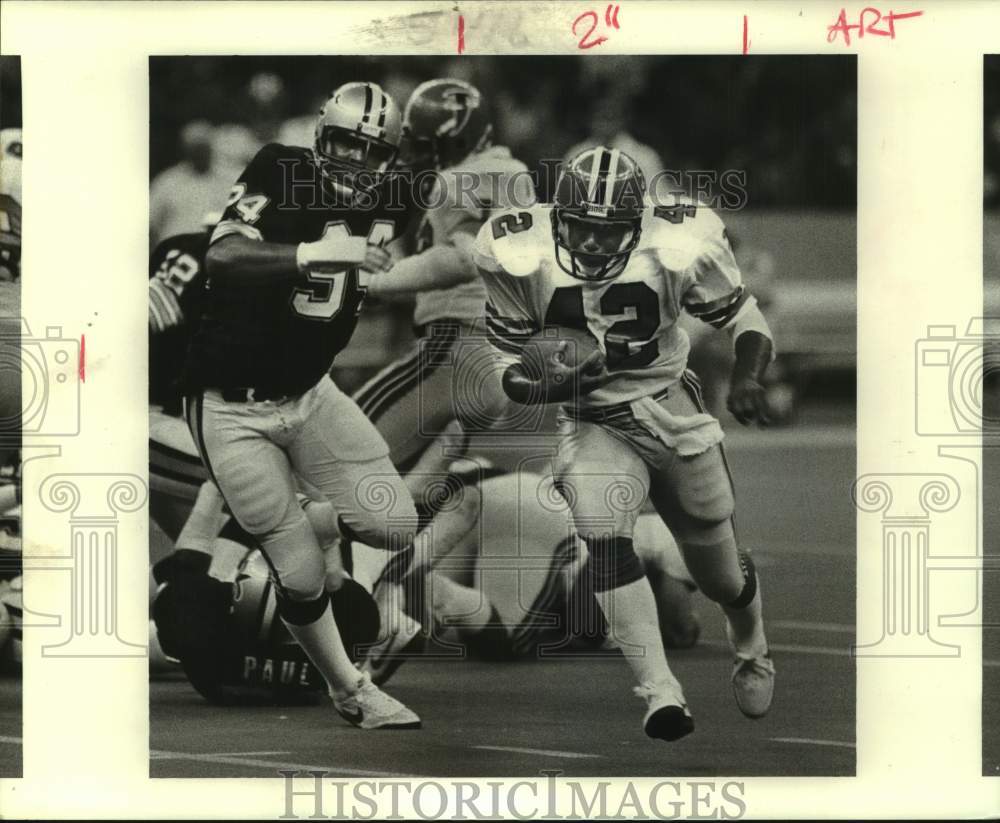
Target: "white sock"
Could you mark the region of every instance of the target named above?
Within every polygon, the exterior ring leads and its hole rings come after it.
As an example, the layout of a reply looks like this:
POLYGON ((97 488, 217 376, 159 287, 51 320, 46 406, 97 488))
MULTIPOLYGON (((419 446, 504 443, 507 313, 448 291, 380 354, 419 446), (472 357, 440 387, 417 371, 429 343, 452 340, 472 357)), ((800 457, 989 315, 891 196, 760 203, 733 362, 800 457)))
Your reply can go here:
POLYGON ((224 538, 217 538, 212 545, 212 559, 208 572, 209 576, 221 581, 231 583, 236 581, 240 566, 243 560, 252 550, 241 544, 224 538))
POLYGON ((761 593, 758 580, 758 587, 750 604, 743 608, 734 608, 727 606, 721 606, 726 618, 727 635, 737 657, 748 659, 763 656, 768 648, 763 626, 761 593))
POLYGON ((654 596, 648 580, 644 577, 638 580, 615 589, 594 593, 610 627, 612 639, 620 646, 638 683, 654 683, 673 678, 666 657, 660 632, 654 596))
POLYGON ((330 694, 349 692, 354 690, 360 678, 360 674, 351 661, 344 647, 331 609, 328 605, 319 619, 309 624, 303 625, 293 624, 283 620, 289 631, 305 652, 327 683, 330 694))

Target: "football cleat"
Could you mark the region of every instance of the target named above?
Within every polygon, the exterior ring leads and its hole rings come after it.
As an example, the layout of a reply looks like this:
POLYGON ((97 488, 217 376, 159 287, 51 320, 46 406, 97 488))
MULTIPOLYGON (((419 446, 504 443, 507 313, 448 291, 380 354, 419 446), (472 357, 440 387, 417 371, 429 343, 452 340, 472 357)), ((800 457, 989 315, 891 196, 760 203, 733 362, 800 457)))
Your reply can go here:
POLYGON ((643 723, 644 731, 650 738, 675 741, 691 733, 694 729, 693 719, 688 710, 681 687, 677 680, 672 678, 655 683, 645 683, 632 689, 636 696, 646 700, 648 707, 643 723))
POLYGON ((775 674, 775 667, 768 651, 762 656, 748 659, 736 658, 732 676, 732 687, 737 704, 742 713, 749 718, 757 719, 766 715, 770 708, 773 698, 775 674))
POLYGON ((404 614, 399 612, 387 637, 370 648, 360 666, 362 672, 368 674, 375 685, 383 685, 407 659, 420 653, 426 643, 420 623, 404 614))
POLYGON ((332 696, 335 709, 345 720, 362 729, 417 729, 421 727, 421 722, 418 716, 399 701, 380 690, 372 681, 368 673, 362 673, 354 692, 343 694, 337 694, 332 696))

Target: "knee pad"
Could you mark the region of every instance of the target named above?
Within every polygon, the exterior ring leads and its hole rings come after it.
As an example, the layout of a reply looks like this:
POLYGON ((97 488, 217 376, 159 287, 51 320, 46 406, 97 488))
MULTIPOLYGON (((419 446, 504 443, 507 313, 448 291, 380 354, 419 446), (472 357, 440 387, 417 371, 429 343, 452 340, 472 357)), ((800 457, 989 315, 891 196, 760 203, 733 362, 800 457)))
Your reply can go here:
POLYGON ((756 571, 755 566, 749 553, 740 550, 739 555, 740 566, 743 572, 744 580, 743 588, 737 598, 728 604, 729 607, 738 609, 747 607, 753 600, 756 594, 758 587, 756 571))
POLYGON ((330 597, 324 592, 317 597, 306 600, 293 600, 284 592, 279 589, 276 595, 277 610, 281 618, 287 623, 294 625, 308 625, 317 621, 330 606, 330 597))
POLYGON ((621 587, 641 579, 644 575, 642 564, 635 551, 632 539, 608 535, 588 536, 583 537, 588 547, 589 560, 588 567, 593 583, 594 592, 602 592, 621 587))
POLYGON ((278 595, 296 601, 304 601, 316 599, 325 591, 326 565, 324 553, 319 546, 308 522, 299 510, 300 520, 287 528, 269 535, 266 540, 261 540, 261 553, 268 565, 278 595))

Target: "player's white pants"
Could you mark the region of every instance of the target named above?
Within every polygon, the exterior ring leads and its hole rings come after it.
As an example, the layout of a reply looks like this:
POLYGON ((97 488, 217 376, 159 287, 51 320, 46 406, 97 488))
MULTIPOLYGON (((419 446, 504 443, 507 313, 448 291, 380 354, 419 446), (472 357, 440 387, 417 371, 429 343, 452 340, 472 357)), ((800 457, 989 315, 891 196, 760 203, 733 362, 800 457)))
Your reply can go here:
POLYGON ((258 540, 272 568, 276 585, 292 600, 310 600, 324 590, 325 566, 322 550, 297 499, 296 475, 321 492, 333 505, 344 527, 367 544, 397 550, 409 545, 416 531, 417 518, 411 497, 388 457, 388 446, 355 403, 326 377, 303 395, 279 401, 228 402, 214 389, 187 399, 186 415, 198 449, 238 523, 258 540))

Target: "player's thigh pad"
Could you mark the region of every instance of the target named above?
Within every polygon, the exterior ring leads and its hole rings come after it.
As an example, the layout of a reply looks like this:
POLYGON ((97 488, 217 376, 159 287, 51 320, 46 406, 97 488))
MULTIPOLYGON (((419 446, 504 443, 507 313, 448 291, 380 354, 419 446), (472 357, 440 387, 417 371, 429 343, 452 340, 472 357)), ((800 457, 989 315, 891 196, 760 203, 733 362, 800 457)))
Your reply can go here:
POLYGON ((553 461, 553 472, 557 486, 571 508, 577 531, 584 540, 591 536, 631 537, 634 523, 648 494, 649 472, 643 461, 630 445, 605 427, 590 422, 561 419, 559 425, 561 437, 559 450, 553 461))
POLYGON ((322 492, 357 539, 374 546, 398 549, 400 539, 409 542, 417 527, 417 515, 410 493, 388 457, 388 446, 354 402, 329 381, 325 381, 317 389, 297 436, 288 449, 296 472, 307 482, 322 492))
POLYGON ((261 549, 271 571, 271 577, 282 596, 292 601, 310 601, 320 596, 324 590, 326 575, 326 565, 325 558, 309 522, 302 511, 296 506, 295 511, 281 523, 279 527, 260 539, 261 549))
POLYGON ((653 473, 651 497, 657 509, 676 533, 679 540, 713 544, 731 533, 731 521, 734 511, 734 498, 731 480, 719 445, 700 454, 688 457, 677 457, 667 465, 653 473))
POLYGON ((283 450, 264 435, 263 415, 274 413, 266 407, 260 408, 261 419, 256 419, 255 407, 242 404, 232 404, 205 398, 200 407, 189 408, 189 422, 205 461, 236 520, 253 536, 261 538, 284 523, 289 526, 294 519, 306 520, 297 503, 290 464, 283 450))

